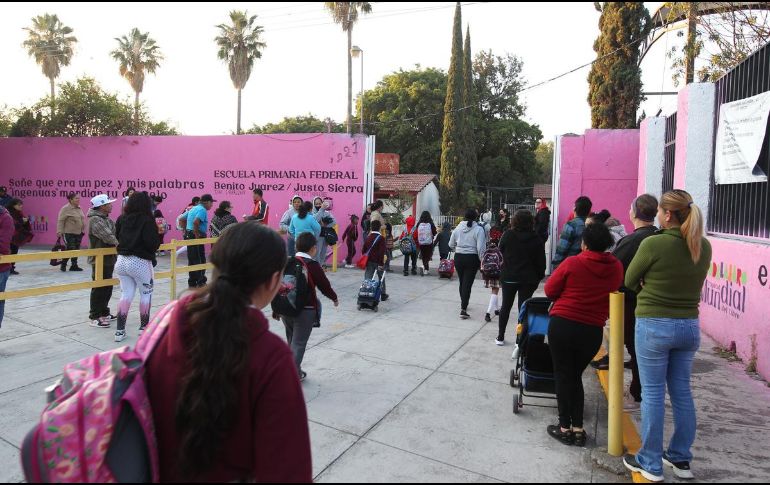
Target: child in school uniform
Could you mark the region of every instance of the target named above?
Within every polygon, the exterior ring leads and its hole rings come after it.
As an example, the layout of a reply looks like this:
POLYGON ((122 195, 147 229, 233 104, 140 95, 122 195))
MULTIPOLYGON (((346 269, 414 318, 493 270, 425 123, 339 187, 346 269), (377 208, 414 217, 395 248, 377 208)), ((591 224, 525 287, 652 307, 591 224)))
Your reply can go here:
MULTIPOLYGON (((372 279, 376 272, 381 279, 383 275, 387 256, 386 254, 387 250, 386 243, 380 232, 382 227, 380 221, 375 220, 371 222, 371 231, 365 242, 362 250, 362 254, 369 254, 365 275, 365 279, 372 279)), ((381 300, 385 302, 388 298, 385 281, 382 282, 382 293, 381 300)))
POLYGON ((392 272, 390 264, 393 258, 393 252, 395 245, 395 239, 393 236, 393 226, 389 223, 385 223, 386 233, 385 237, 386 245, 386 253, 387 259, 385 263, 385 272, 392 272))
POLYGON ((343 242, 345 242, 347 247, 347 255, 345 268, 356 268, 353 264, 353 259, 356 254, 356 249, 355 244, 358 240, 359 237, 358 226, 359 217, 355 215, 351 215, 350 224, 346 229, 342 237, 343 242))
POLYGON ((491 322, 492 314, 499 316, 500 306, 499 295, 500 283, 500 279, 503 262, 503 256, 498 246, 500 241, 497 239, 491 239, 482 257, 482 274, 485 284, 485 288, 489 288, 491 292, 490 300, 487 312, 485 318, 485 322, 491 322), (484 271, 486 267, 487 271, 484 271))

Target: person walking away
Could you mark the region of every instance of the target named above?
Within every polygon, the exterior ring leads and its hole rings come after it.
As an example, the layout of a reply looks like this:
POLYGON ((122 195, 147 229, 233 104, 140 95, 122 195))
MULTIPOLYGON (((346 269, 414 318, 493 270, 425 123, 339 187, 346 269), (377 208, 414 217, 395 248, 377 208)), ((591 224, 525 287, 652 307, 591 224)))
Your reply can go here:
POLYGON ((442 226, 441 232, 437 235, 436 239, 435 244, 439 249, 440 259, 443 260, 449 259, 450 252, 450 248, 449 244, 451 236, 451 224, 448 222, 444 222, 442 226))
POLYGON ((0 206, 2 206, 7 208, 8 204, 14 199, 7 193, 7 188, 4 186, 0 186, 0 206))
MULTIPOLYGON (((404 276, 409 276, 409 266, 411 260, 411 275, 417 275, 417 255, 418 241, 416 233, 417 228, 415 219, 412 215, 405 219, 406 229, 401 235, 400 240, 402 241, 409 238, 413 241, 411 246, 412 250, 410 253, 404 253, 404 276)), ((402 242, 400 247, 404 248, 407 245, 402 242)))
MULTIPOLYGON (((110 218, 115 200, 110 199, 105 193, 91 199, 92 208, 88 211, 89 230, 88 228, 89 245, 90 249, 112 248, 117 247, 119 243, 115 224, 110 218)), ((109 303, 113 293, 113 285, 97 288, 92 288, 90 296, 90 307, 89 314, 90 326, 97 328, 110 328, 111 322, 117 318, 112 315, 109 307, 109 303)), ((103 257, 103 272, 102 276, 104 280, 112 279, 117 259, 117 255, 108 255, 103 257)), ((88 258, 88 262, 92 267, 92 280, 96 282, 96 257, 92 256, 88 258)))
MULTIPOLYGON (((643 241, 656 233, 654 221, 657 214, 658 202, 654 196, 645 194, 638 197, 633 201, 629 215, 635 229, 633 233, 620 240, 613 252, 623 266, 626 273, 630 265, 643 241)), ((628 364, 632 371, 632 379, 628 393, 624 401, 624 410, 633 411, 639 408, 639 404, 642 400, 642 392, 635 346, 635 331, 636 325, 635 312, 637 304, 636 293, 623 286, 620 291, 624 294, 625 303, 624 308, 624 342, 631 358, 628 364)))
POLYGON ((279 232, 283 235, 287 235, 287 245, 289 257, 293 257, 296 252, 295 245, 296 243, 294 237, 289 232, 289 226, 294 215, 296 215, 299 211, 304 202, 300 196, 295 195, 292 199, 289 209, 283 214, 279 225, 280 229, 279 232))
POLYGON ((582 253, 564 261, 548 280, 545 286, 545 293, 554 303, 550 313, 548 337, 553 363, 558 406, 559 424, 547 426, 547 433, 565 445, 585 446, 588 438, 583 426, 584 420, 584 393, 582 379, 583 372, 600 348, 603 338, 603 328, 609 316, 609 294, 619 289, 623 279, 623 269, 621 263, 611 254, 606 252, 613 242, 608 228, 602 224, 592 224, 585 227, 582 236, 582 253))
MULTIPOLYGON (((60 210, 57 222, 57 233, 58 237, 63 238, 67 250, 80 250, 85 227, 85 216, 80 206, 80 197, 76 193, 72 192, 67 195, 68 203, 60 210)), ((71 258, 71 264, 70 271, 84 271, 78 265, 78 258, 71 258)), ((62 272, 67 271, 67 259, 63 259, 60 268, 62 272)))
POLYGON ((481 264, 480 257, 486 249, 486 238, 483 228, 476 223, 478 216, 475 210, 471 209, 466 212, 464 222, 460 223, 451 235, 450 242, 450 250, 455 251, 455 264, 459 279, 461 303, 460 318, 465 319, 471 318, 467 311, 472 291, 472 287, 481 264))
POLYGON ((317 238, 320 234, 321 228, 318 222, 312 214, 313 206, 311 202, 308 201, 303 203, 298 213, 294 216, 293 216, 289 226, 289 233, 295 240, 302 234, 308 232, 312 234, 317 238))
MULTIPOLYGON (((320 197, 315 197, 313 201, 314 208, 313 215, 322 228, 333 228, 336 223, 336 221, 329 210, 329 206, 327 201, 320 197)), ((325 232, 323 229, 317 238, 318 238, 317 254, 316 259, 322 267, 326 268, 327 252, 328 244, 325 236, 325 232)))
POLYGON ((391 223, 386 223, 385 228, 386 253, 385 272, 388 273, 392 272, 391 266, 391 262, 393 259, 393 253, 395 246, 395 239, 393 233, 393 227, 391 223))
POLYGON ((335 307, 339 306, 338 296, 333 289, 323 269, 316 259, 317 240, 312 233, 306 232, 297 237, 297 253, 294 258, 289 258, 285 273, 291 275, 298 263, 305 267, 308 285, 308 298, 305 307, 299 316, 273 315, 284 323, 286 332, 287 342, 291 348, 300 381, 304 381, 308 374, 301 369, 307 344, 311 335, 313 328, 321 325, 322 306, 317 294, 316 289, 333 302, 335 307))
POLYGON ((342 237, 342 241, 346 243, 347 251, 346 263, 345 268, 350 269, 355 267, 353 264, 353 259, 356 254, 356 249, 355 245, 358 240, 359 235, 358 232, 358 222, 359 218, 355 215, 351 215, 350 219, 350 223, 344 232, 342 237))
MULTIPOLYGON (((198 205, 190 209, 186 217, 186 231, 183 239, 188 240, 205 239, 208 232, 209 219, 208 212, 212 207, 215 201, 209 193, 202 196, 198 205)), ((188 263, 190 266, 203 264, 206 262, 205 249, 203 245, 188 246, 188 263)), ((196 288, 205 286, 207 282, 207 278, 204 270, 191 272, 188 279, 188 284, 189 288, 196 288)))
MULTIPOLYGON (((11 252, 11 242, 15 230, 14 225, 14 220, 8 211, 4 206, 0 206, 0 255, 9 255, 11 252)), ((0 263, 0 292, 5 292, 7 283, 11 270, 11 263, 0 263)), ((4 315, 5 300, 0 300, 0 326, 1 328, 4 315)))
POLYGON ((519 210, 514 215, 511 229, 505 232, 500 242, 499 248, 503 255, 504 262, 501 276, 502 290, 502 307, 500 312, 499 329, 495 344, 501 346, 505 344, 505 335, 514 301, 517 297, 517 317, 522 305, 533 296, 545 274, 546 266, 546 256, 544 244, 535 230, 535 221, 531 212, 527 210, 519 210))
POLYGON ((151 200, 147 192, 136 192, 130 198, 116 224, 116 233, 118 241, 118 255, 114 272, 120 281, 122 296, 119 304, 115 342, 122 342, 126 337, 126 326, 128 314, 137 289, 140 294, 140 333, 144 330, 149 323, 154 283, 154 267, 157 263, 156 256, 160 241, 151 209, 151 200))
POLYGON ((135 187, 131 186, 130 185, 124 193, 124 197, 122 201, 121 210, 122 211, 125 207, 126 206, 131 195, 133 195, 136 191, 135 187))
MULTIPOLYGON (((5 206, 12 217, 14 221, 14 233, 11 242, 11 254, 14 255, 18 254, 20 248, 31 242, 33 238, 33 234, 29 217, 25 216, 23 212, 23 202, 19 199, 11 199, 5 206)), ((12 262, 11 267, 10 275, 20 275, 16 270, 16 264, 12 262)))
POLYGON ((417 230, 417 239, 422 266, 420 269, 420 276, 429 275, 430 265, 433 256, 434 246, 434 239, 437 234, 437 230, 429 211, 424 211, 421 215, 417 230))
POLYGON ((387 248, 385 240, 382 236, 380 222, 375 220, 371 222, 371 232, 367 237, 363 245, 362 254, 369 254, 367 265, 365 271, 365 279, 373 279, 376 272, 378 279, 382 280, 381 295, 382 302, 389 300, 389 296, 386 289, 386 283, 383 279, 387 248))
POLYGON ((211 254, 211 261, 215 268, 212 283, 175 303, 166 332, 146 364, 145 378, 156 429, 161 482, 310 482, 312 478, 311 452, 306 408, 291 351, 280 337, 270 332, 268 321, 259 309, 268 306, 279 289, 286 260, 285 243, 277 233, 262 225, 250 222, 236 225, 224 232, 211 254))
POLYGON ((663 480, 662 465, 670 467, 679 479, 694 479, 690 466, 693 457, 691 448, 696 436, 696 413, 691 390, 692 364, 700 343, 699 306, 702 288, 711 265, 712 247, 704 235, 704 221, 701 210, 694 202, 690 194, 682 190, 674 190, 663 195, 658 210, 658 222, 663 231, 644 240, 626 272, 625 287, 637 293, 635 344, 642 390, 642 446, 636 455, 625 455, 624 460, 626 467, 655 482, 663 480), (668 447, 664 450, 663 440, 666 387, 669 393, 674 419, 674 432, 668 447))
POLYGON ((228 201, 222 201, 217 209, 215 210, 214 215, 210 223, 210 233, 212 238, 219 238, 228 227, 238 223, 238 221, 236 217, 232 215, 233 205, 228 201))
POLYGON ((253 189, 253 200, 255 205, 251 216, 244 215, 242 219, 246 220, 255 221, 262 224, 268 224, 269 210, 269 206, 263 198, 263 192, 260 188, 253 189))
POLYGON ((488 242, 487 248, 482 255, 481 262, 481 271, 485 285, 491 292, 489 305, 485 317, 485 322, 491 322, 492 314, 499 315, 499 299, 500 279, 503 263, 503 256, 498 246, 500 241, 497 239, 493 239, 488 242))
POLYGON ((536 234, 540 237, 544 244, 546 243, 549 237, 551 212, 545 201, 541 199, 536 199, 536 205, 535 228, 536 234))
MULTIPOLYGON (((165 239, 166 235, 171 228, 164 216, 163 212, 159 208, 160 204, 164 201, 163 197, 159 196, 155 196, 153 199, 154 203, 154 207, 153 214, 155 218, 161 245, 165 244, 165 239)), ((165 256, 167 252, 163 251, 159 251, 157 256, 165 256)))
POLYGON ((582 196, 576 200, 574 211, 576 217, 570 220, 565 225, 562 231, 555 253, 552 263, 554 270, 567 258, 579 254, 581 251, 582 234, 586 225, 586 220, 591 212, 592 202, 588 197, 582 196))

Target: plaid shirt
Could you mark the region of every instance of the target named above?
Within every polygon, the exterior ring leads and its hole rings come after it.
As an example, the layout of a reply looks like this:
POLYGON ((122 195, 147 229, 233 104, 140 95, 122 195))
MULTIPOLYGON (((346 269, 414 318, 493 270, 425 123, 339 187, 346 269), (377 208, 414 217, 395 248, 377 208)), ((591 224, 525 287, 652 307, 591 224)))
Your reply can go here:
MULTIPOLYGON (((93 249, 118 246, 118 240, 116 236, 116 231, 115 224, 108 216, 97 210, 91 209, 88 214, 89 224, 89 246, 93 249)), ((95 264, 95 257, 88 257, 88 264, 95 264)), ((109 264, 110 257, 105 257, 105 263, 109 264)))

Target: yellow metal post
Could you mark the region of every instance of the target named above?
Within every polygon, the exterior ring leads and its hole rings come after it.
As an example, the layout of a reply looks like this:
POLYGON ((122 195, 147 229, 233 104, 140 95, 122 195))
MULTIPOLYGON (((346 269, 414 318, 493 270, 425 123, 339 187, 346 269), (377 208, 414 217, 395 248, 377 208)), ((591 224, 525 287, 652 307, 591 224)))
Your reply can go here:
POLYGON ((171 244, 172 248, 170 253, 171 261, 171 266, 170 270, 171 274, 170 288, 172 301, 176 299, 176 274, 177 252, 177 241, 174 239, 172 239, 171 244))
MULTIPOLYGON (((338 254, 339 240, 338 243, 333 246, 333 252, 332 273, 336 273, 338 269, 338 254)), ((334 227, 335 232, 339 235, 339 227, 336 223, 334 227)))
POLYGON ((96 255, 95 258, 95 281, 99 281, 103 280, 104 276, 104 255, 96 255))
POLYGON ((621 457, 623 453, 623 404, 624 368, 624 294, 617 292, 610 294, 610 321, 609 364, 609 384, 608 401, 609 405, 608 426, 608 453, 612 456, 621 457))

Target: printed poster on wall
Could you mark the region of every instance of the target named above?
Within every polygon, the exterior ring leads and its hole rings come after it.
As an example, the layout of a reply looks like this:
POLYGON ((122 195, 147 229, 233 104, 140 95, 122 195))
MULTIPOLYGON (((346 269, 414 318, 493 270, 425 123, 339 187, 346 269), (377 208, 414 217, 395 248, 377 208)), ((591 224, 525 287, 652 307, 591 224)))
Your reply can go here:
POLYGON ((770 112, 770 92, 766 92, 756 96, 722 105, 718 127, 715 154, 715 176, 716 184, 739 184, 764 182, 768 180, 767 176, 757 164, 763 145, 767 130, 768 116, 770 112))

